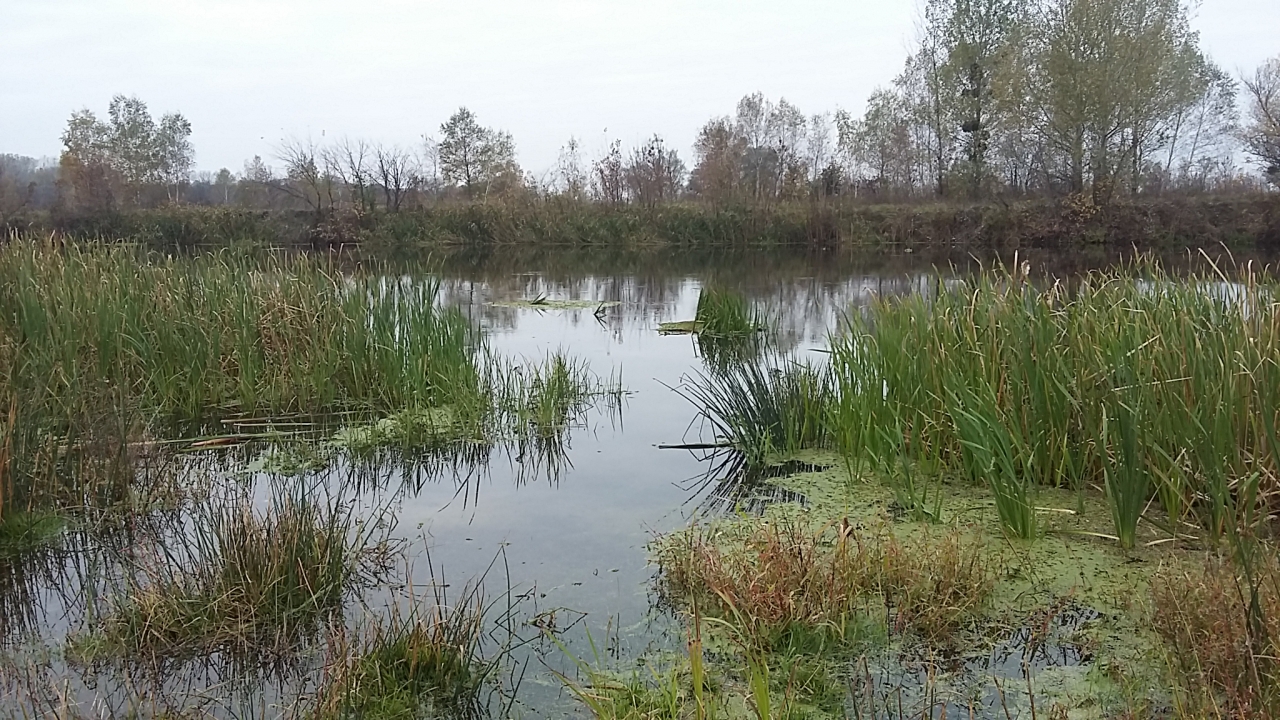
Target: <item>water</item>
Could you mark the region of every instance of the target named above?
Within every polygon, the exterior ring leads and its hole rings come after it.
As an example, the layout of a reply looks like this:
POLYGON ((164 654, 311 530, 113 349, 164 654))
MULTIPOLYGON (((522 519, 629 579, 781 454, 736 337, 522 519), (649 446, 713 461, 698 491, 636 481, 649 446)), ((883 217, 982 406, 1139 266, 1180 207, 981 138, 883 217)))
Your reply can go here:
MULTIPOLYGON (((715 507, 706 454, 658 446, 709 439, 696 422, 697 409, 672 388, 705 367, 692 337, 657 333, 659 323, 693 318, 701 285, 710 280, 739 289, 772 321, 780 351, 814 360, 842 318, 877 295, 932 292, 949 277, 971 271, 978 262, 970 256, 887 254, 869 258, 837 253, 763 252, 679 254, 667 251, 499 251, 450 258, 444 263, 441 302, 460 306, 485 333, 497 354, 536 361, 557 350, 587 362, 600 375, 620 374, 627 393, 618 407, 601 402, 571 430, 559 461, 499 447, 480 461, 458 460, 408 483, 403 467, 374 467, 375 487, 348 500, 384 521, 381 531, 409 558, 382 587, 370 588, 346 615, 353 623, 411 585, 422 590, 443 579, 454 590, 483 574, 490 598, 511 593, 526 643, 513 655, 520 682, 508 675, 504 686, 520 689, 512 712, 545 717, 582 713, 546 669, 571 667, 558 647, 537 639, 539 628, 555 628, 571 653, 589 657, 588 633, 615 663, 683 644, 678 625, 655 601, 646 545, 658 534, 685 526, 695 514, 715 507), (539 298, 618 304, 567 310, 494 306, 494 302, 539 298)), ((184 532, 181 514, 158 512, 163 528, 150 534, 132 524, 115 533, 72 533, 63 552, 3 561, 5 682, 1 715, 40 713, 73 706, 82 714, 119 714, 136 708, 139 696, 152 695, 140 712, 195 708, 222 716, 278 716, 313 681, 318 651, 293 666, 247 674, 214 661, 160 669, 68 666, 59 655, 62 642, 85 623, 89 591, 105 592, 103 577, 127 571, 102 557, 146 557, 148 544, 184 532)), ((242 467, 215 458, 188 467, 190 482, 243 484, 242 467)), ((1070 273, 1115 259, 1103 254, 1065 258, 1026 256, 1036 269, 1052 261, 1054 271, 1070 273)), ((1015 679, 1018 665, 1007 658, 1027 642, 1012 636, 981 665, 1015 679)), ((350 469, 341 461, 326 471, 300 480, 341 487, 350 469)), ((909 670, 886 671, 874 684, 924 685, 920 675, 909 670)), ((248 485, 261 503, 268 480, 259 472, 248 485)), ((1065 666, 1082 662, 1066 644, 1058 644, 1065 666)))

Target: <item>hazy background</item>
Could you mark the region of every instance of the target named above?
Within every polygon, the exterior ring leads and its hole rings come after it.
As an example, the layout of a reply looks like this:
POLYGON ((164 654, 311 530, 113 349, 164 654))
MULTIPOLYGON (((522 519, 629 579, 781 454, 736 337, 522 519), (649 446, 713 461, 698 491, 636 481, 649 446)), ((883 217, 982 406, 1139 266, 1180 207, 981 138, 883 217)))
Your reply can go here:
MULTIPOLYGON (((193 123, 198 169, 239 168, 254 154, 269 156, 282 137, 353 137, 416 146, 462 104, 474 109, 482 123, 513 132, 522 166, 538 174, 553 164, 559 149, 571 135, 581 139, 586 156, 593 157, 614 137, 629 147, 658 132, 685 156, 699 126, 713 115, 730 113, 740 96, 758 90, 775 99, 782 95, 808 113, 845 108, 860 115, 867 94, 899 73, 916 29, 916 0, 681 0, 470 0, 464 3, 405 0, 204 0, 0 0, 0 44, 8 59, 0 65, 0 152, 56 157, 67 116, 83 106, 103 115, 112 94, 138 95, 157 113, 180 111, 193 123)), ((1205 0, 1193 14, 1206 52, 1229 72, 1248 71, 1280 50, 1280 0, 1205 0)))

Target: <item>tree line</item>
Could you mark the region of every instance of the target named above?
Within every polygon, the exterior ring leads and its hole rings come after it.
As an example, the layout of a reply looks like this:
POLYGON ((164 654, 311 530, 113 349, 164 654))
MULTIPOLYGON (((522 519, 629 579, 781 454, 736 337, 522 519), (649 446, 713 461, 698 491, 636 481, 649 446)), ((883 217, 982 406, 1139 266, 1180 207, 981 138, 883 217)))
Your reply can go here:
POLYGON ((842 110, 808 115, 784 99, 774 101, 757 92, 741 99, 731 114, 711 119, 697 131, 690 166, 658 135, 629 150, 616 140, 590 160, 576 138, 565 144, 554 167, 539 177, 520 168, 511 134, 482 124, 474 113, 463 107, 414 148, 347 139, 323 144, 294 138, 280 142, 273 158, 253 157, 240 172, 195 173, 190 123, 178 113, 153 117, 141 100, 119 96, 111 101, 105 120, 84 109, 72 115, 66 126, 53 196, 15 187, 15 159, 0 163, 0 206, 44 201, 87 212, 177 202, 333 211, 392 211, 448 200, 480 202, 551 196, 606 204, 650 206, 690 198, 721 206, 846 197, 885 201, 1075 196, 1086 204, 1103 205, 1117 197, 1261 189, 1267 182, 1280 187, 1280 56, 1238 79, 1218 66, 1204 53, 1181 0, 926 0, 912 53, 891 83, 872 92, 861 117, 842 110))

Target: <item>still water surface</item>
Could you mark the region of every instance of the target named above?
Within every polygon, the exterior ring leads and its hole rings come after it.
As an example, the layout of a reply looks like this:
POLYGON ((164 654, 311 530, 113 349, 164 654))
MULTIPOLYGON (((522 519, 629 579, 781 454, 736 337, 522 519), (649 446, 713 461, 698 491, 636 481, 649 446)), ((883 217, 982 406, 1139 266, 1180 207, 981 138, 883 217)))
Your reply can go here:
MULTIPOLYGON (((499 252, 448 258, 441 269, 441 303, 460 306, 484 333, 496 354, 535 362, 557 351, 586 362, 599 376, 619 375, 627 392, 620 404, 600 403, 568 436, 562 461, 552 464, 500 447, 480 463, 462 461, 432 474, 425 482, 406 483, 403 467, 378 468, 378 486, 354 500, 361 508, 376 509, 386 532, 403 543, 410 561, 395 583, 423 588, 442 578, 456 589, 489 570, 486 582, 491 599, 511 591, 519 620, 571 628, 562 636, 570 651, 588 657, 587 632, 622 665, 652 648, 676 648, 682 643, 670 614, 656 606, 646 544, 656 535, 688 524, 708 503, 703 478, 711 469, 702 454, 658 446, 704 439, 694 407, 672 388, 705 369, 692 337, 657 333, 659 323, 693 319, 701 286, 712 281, 741 290, 776 329, 779 352, 820 362, 827 338, 844 316, 878 296, 932 292, 951 277, 974 271, 981 262, 968 254, 862 256, 803 252, 677 253, 538 252, 513 255, 499 252), (493 303, 537 298, 617 304, 579 309, 511 308, 493 303)), ((136 707, 139 693, 173 696, 153 707, 195 708, 221 716, 272 716, 315 679, 288 674, 251 678, 210 668, 171 668, 150 688, 139 689, 138 677, 110 668, 71 669, 57 660, 57 648, 85 619, 83 586, 98 571, 72 555, 63 568, 26 584, 35 598, 27 641, 9 644, 9 664, 29 667, 5 683, 3 715, 22 715, 26 707, 44 708, 53 701, 32 699, 57 687, 56 702, 79 706, 82 714, 115 715, 136 707)), ((536 642, 520 647, 515 662, 519 693, 511 712, 544 717, 582 713, 547 668, 569 668, 559 648, 536 642)), ((1103 255, 1023 256, 1037 273, 1071 274, 1117 260, 1103 255)), ((363 612, 376 612, 390 588, 370 591, 350 614, 354 623, 363 612)), ((341 462, 319 480, 341 483, 341 462)), ((260 489, 270 486, 264 474, 253 477, 260 489)), ((421 276, 411 268, 404 279, 411 282, 421 276)), ((218 468, 228 477, 244 468, 218 468)), ((170 532, 182 533, 180 519, 170 532)))

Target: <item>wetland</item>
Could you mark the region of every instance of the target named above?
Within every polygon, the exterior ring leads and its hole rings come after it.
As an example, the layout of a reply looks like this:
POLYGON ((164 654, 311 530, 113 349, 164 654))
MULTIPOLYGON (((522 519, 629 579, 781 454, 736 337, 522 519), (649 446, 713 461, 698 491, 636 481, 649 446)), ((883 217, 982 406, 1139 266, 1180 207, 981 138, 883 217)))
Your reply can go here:
POLYGON ((1159 258, 1111 253, 987 255, 785 249, 611 249, 495 247, 413 259, 223 250, 166 255, 127 244, 59 244, 15 236, 0 248, 0 708, 3 716, 270 717, 945 718, 1259 717, 1277 710, 1280 574, 1273 547, 1280 381, 1280 309, 1267 259, 1194 251, 1159 258))

